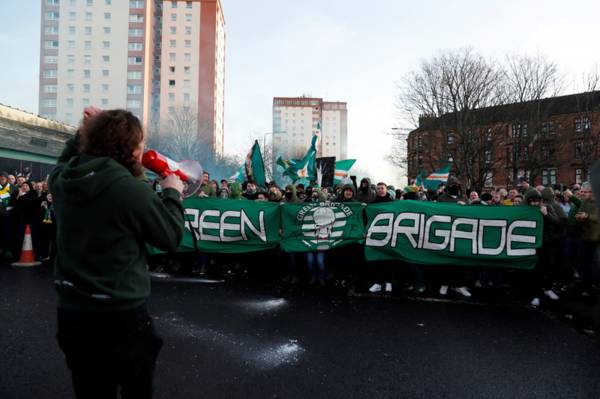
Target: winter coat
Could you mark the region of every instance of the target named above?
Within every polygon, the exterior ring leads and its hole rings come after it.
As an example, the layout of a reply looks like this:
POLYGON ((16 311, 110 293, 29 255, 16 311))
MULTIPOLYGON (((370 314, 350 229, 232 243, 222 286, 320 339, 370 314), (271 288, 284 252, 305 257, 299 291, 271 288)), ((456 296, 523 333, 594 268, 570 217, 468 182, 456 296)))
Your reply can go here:
POLYGON ((375 199, 376 195, 375 191, 371 187, 371 182, 369 178, 363 178, 360 183, 360 184, 355 193, 355 200, 359 202, 368 203, 372 203, 375 199), (367 183, 367 187, 363 189, 363 183, 365 182, 367 183))

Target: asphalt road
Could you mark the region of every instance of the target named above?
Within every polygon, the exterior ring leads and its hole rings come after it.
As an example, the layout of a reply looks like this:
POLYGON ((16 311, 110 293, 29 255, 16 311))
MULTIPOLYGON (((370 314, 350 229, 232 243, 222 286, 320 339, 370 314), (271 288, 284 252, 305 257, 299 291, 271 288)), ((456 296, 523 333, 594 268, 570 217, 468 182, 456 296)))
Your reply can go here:
MULTIPOLYGON (((193 279, 156 279, 149 307, 166 344, 160 354, 156 376, 156 398, 480 398, 600 398, 600 344, 560 322, 538 311, 514 305, 484 305, 377 298, 347 298, 309 290, 282 297, 274 295, 275 291, 252 285, 203 283, 193 279)), ((42 268, 19 270, 4 267, 0 272, 0 398, 73 398, 68 370, 54 338, 56 301, 50 271, 42 268)))

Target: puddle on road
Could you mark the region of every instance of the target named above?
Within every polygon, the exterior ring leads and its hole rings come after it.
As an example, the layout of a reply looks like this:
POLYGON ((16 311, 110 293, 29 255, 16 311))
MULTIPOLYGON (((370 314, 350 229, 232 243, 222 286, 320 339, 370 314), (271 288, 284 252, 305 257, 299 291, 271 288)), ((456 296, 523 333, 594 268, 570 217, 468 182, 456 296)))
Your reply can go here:
POLYGON ((241 307, 247 310, 262 312, 276 311, 287 305, 289 303, 283 298, 279 298, 275 299, 267 300, 263 300, 243 301, 238 303, 241 307))
POLYGON ((260 369, 269 369, 287 365, 292 365, 298 363, 304 350, 295 339, 282 339, 275 343, 269 343, 264 339, 228 333, 211 328, 201 327, 190 321, 186 320, 174 313, 167 313, 155 318, 176 336, 192 338, 203 342, 210 347, 226 353, 242 362, 260 369))
POLYGON ((224 282, 224 280, 211 279, 199 278, 177 277, 173 277, 172 275, 165 273, 159 273, 151 272, 150 275, 153 279, 160 281, 165 281, 177 283, 189 283, 212 284, 219 284, 224 282))

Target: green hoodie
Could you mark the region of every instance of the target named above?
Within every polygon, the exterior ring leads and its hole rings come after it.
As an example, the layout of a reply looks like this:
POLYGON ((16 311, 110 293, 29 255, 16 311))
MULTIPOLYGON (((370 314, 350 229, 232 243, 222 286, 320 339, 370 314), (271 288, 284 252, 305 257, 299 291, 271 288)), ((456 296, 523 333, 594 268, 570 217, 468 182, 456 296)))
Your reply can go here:
POLYGON ((175 189, 163 189, 162 199, 152 191, 150 186, 137 179, 124 167, 111 158, 77 155, 77 137, 69 141, 49 179, 49 186, 54 198, 54 204, 57 223, 57 253, 55 267, 55 281, 59 296, 58 307, 91 311, 115 311, 135 308, 143 304, 150 293, 150 279, 147 269, 145 243, 165 251, 175 251, 183 236, 184 225, 183 210, 179 194, 175 189))

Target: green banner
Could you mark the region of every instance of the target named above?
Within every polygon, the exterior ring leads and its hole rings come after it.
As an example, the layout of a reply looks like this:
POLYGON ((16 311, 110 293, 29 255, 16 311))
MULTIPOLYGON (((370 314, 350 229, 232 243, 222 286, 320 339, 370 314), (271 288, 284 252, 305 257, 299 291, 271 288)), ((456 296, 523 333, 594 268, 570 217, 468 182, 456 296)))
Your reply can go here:
POLYGON ((279 204, 267 202, 238 200, 190 198, 184 201, 186 224, 186 230, 181 247, 185 250, 194 250, 193 238, 190 229, 195 233, 198 247, 201 252, 242 253, 263 250, 275 247, 279 241, 279 204))
POLYGON ((530 269, 534 267, 537 259, 535 249, 541 247, 542 241, 543 218, 539 210, 525 206, 513 207, 489 206, 463 206, 454 204, 436 203, 417 201, 398 201, 379 205, 369 205, 366 209, 368 224, 365 245, 365 254, 367 261, 397 259, 420 264, 491 266, 530 269))
POLYGON ((282 206, 282 226, 283 234, 281 242, 282 249, 287 252, 305 252, 326 250, 357 242, 362 242, 364 238, 364 224, 361 203, 343 203, 327 202, 322 203, 287 204, 282 206))

